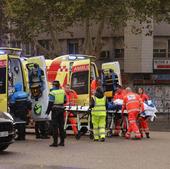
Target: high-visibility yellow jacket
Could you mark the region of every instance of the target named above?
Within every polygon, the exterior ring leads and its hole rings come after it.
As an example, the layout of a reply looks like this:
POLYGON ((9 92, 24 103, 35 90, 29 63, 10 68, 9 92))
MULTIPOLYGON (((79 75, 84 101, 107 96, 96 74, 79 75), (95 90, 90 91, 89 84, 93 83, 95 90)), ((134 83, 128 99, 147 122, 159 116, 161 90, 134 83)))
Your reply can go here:
POLYGON ((98 98, 95 96, 93 97, 95 104, 94 108, 92 108, 92 115, 99 116, 106 116, 106 97, 105 96, 102 98, 98 98))

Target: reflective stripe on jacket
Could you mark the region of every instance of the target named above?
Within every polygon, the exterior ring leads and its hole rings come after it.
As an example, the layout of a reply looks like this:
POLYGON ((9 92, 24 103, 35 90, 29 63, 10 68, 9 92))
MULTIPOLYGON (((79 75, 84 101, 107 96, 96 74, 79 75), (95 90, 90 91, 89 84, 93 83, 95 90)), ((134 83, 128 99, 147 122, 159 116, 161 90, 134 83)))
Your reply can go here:
POLYGON ((106 105, 105 107, 106 101, 106 97, 105 96, 102 98, 98 98, 94 96, 93 98, 94 98, 95 105, 93 109, 92 107, 92 115, 99 116, 106 116, 106 105))

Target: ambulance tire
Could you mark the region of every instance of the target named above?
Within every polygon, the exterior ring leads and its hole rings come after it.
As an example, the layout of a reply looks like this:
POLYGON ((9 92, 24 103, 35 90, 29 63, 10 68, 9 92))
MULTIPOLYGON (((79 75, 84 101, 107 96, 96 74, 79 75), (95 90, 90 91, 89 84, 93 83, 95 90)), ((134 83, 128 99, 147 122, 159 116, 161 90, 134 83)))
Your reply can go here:
POLYGON ((78 133, 76 136, 76 140, 80 140, 81 136, 81 132, 79 130, 78 133))
POLYGON ((0 151, 3 151, 8 148, 9 145, 4 145, 0 146, 0 151))

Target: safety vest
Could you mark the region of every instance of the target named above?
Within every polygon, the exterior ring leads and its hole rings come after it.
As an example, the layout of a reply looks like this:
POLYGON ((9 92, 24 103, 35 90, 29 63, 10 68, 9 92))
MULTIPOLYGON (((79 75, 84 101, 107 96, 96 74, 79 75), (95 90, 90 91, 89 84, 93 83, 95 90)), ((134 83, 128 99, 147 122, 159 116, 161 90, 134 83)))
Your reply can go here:
POLYGON ((106 106, 105 105, 106 101, 106 97, 105 96, 102 98, 93 97, 95 102, 95 105, 93 109, 92 110, 92 115, 101 116, 106 116, 106 106))
POLYGON ((55 99, 54 104, 58 105, 59 104, 64 104, 64 101, 65 93, 63 89, 59 89, 57 90, 53 90, 49 93, 55 97, 55 99))

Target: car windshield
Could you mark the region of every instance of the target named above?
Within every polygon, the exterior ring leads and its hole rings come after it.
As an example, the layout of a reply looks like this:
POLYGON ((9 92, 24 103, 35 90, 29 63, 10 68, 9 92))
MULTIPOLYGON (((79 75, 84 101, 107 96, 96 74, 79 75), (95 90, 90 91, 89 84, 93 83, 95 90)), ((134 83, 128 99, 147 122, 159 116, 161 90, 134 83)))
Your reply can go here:
POLYGON ((71 84, 71 88, 77 92, 77 94, 88 94, 88 83, 89 71, 84 71, 80 72, 76 72, 72 74, 71 84))

